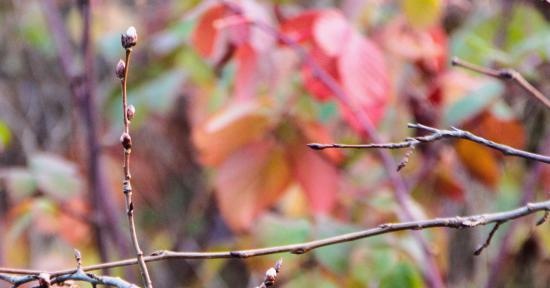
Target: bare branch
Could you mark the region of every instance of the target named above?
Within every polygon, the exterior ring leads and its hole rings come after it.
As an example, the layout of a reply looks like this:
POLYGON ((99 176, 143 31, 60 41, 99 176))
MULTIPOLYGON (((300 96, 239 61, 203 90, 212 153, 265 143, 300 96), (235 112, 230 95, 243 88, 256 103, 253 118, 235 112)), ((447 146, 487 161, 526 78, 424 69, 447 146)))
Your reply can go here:
POLYGON ((510 80, 514 81, 518 84, 533 97, 542 103, 546 108, 550 109, 550 100, 541 92, 537 89, 524 78, 520 73, 515 70, 511 69, 498 69, 498 70, 480 66, 467 62, 462 60, 455 56, 452 60, 452 65, 460 67, 483 74, 503 80, 510 80))
POLYGON ((550 164, 550 156, 543 155, 529 152, 498 143, 492 141, 476 135, 470 132, 453 127, 449 130, 443 130, 420 124, 414 124, 410 123, 407 127, 425 130, 431 132, 432 134, 424 136, 412 138, 408 138, 402 142, 390 143, 359 144, 355 145, 339 144, 324 144, 314 143, 308 144, 309 148, 320 150, 330 148, 342 148, 365 149, 375 148, 380 149, 399 149, 412 147, 421 143, 432 142, 445 138, 456 138, 463 139, 477 143, 501 152, 506 155, 519 157, 544 163, 550 164))
POLYGON ((132 200, 132 191, 130 167, 130 157, 132 145, 132 141, 130 135, 130 122, 135 113, 135 108, 128 104, 127 95, 127 82, 131 56, 132 48, 137 42, 137 34, 136 30, 132 25, 121 37, 121 42, 122 46, 125 50, 125 61, 121 61, 116 65, 115 72, 116 76, 121 80, 122 100, 122 111, 124 130, 121 136, 120 140, 124 150, 123 170, 124 172, 123 187, 123 191, 125 198, 126 212, 130 229, 130 235, 137 257, 143 282, 147 288, 153 287, 147 267, 143 258, 143 253, 139 245, 136 230, 134 216, 134 206, 132 200))
MULTIPOLYGON (((145 262, 154 262, 169 259, 209 259, 232 258, 247 258, 280 253, 303 254, 318 248, 357 240, 400 231, 409 230, 420 230, 438 227, 444 227, 458 229, 472 228, 493 223, 502 223, 542 211, 546 212, 550 210, 550 200, 541 202, 531 203, 515 209, 502 212, 480 214, 462 217, 460 216, 394 223, 385 223, 373 228, 312 241, 301 243, 263 248, 244 250, 213 252, 192 252, 158 251, 149 256, 142 257, 145 262)), ((90 271, 100 269, 136 265, 139 259, 133 258, 124 260, 82 267, 82 271, 90 271)), ((0 268, 0 273, 37 275, 45 271, 7 268, 0 268)), ((48 273, 54 277, 76 272, 75 268, 57 271, 50 272, 48 273)))

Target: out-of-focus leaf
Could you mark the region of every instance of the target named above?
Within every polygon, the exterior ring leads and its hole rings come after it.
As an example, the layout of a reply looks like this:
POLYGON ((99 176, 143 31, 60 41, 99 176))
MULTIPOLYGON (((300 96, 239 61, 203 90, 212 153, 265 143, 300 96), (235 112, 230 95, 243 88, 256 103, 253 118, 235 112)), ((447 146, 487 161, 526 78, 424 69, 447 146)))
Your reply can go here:
POLYGON ((18 26, 21 39, 27 43, 31 47, 38 48, 43 53, 49 56, 55 55, 55 48, 52 41, 51 34, 47 28, 46 21, 38 3, 33 3, 25 7, 28 9, 20 9, 19 14, 20 21, 18 26))
POLYGON ((285 284, 285 287, 292 288, 314 287, 319 288, 334 288, 339 287, 334 281, 330 279, 323 275, 319 270, 313 270, 315 271, 304 273, 299 273, 295 278, 290 280, 289 282, 285 284))
POLYGON ((434 170, 434 189, 436 193, 441 193, 447 196, 456 201, 464 201, 464 189, 463 184, 459 181, 455 174, 455 170, 456 164, 457 158, 455 154, 452 150, 443 150, 441 154, 440 160, 434 170))
POLYGON ((17 202, 23 199, 32 195, 36 191, 37 187, 37 182, 34 176, 27 169, 15 168, 5 170, 0 174, 0 178, 4 179, 6 184, 6 188, 9 196, 13 201, 17 202))
POLYGON ((309 222, 303 219, 297 220, 293 220, 285 219, 275 215, 270 214, 266 214, 259 219, 255 225, 254 232, 253 234, 257 236, 263 246, 271 246, 288 244, 305 242, 311 238, 311 226, 309 222))
POLYGON ((383 38, 385 47, 392 53, 405 59, 417 64, 418 67, 425 71, 432 73, 440 73, 447 65, 447 41, 448 43, 447 35, 442 27, 438 25, 425 29, 412 29, 403 19, 397 18, 388 24, 384 29, 383 38))
POLYGON ((303 43, 311 41, 313 36, 313 28, 314 22, 317 18, 321 11, 315 10, 310 10, 304 12, 281 23, 280 28, 281 33, 293 40, 299 43, 303 43))
POLYGON ((0 121, 0 151, 1 153, 10 142, 11 138, 11 133, 9 127, 2 121, 0 121))
POLYGON ((406 0, 402 2, 402 8, 404 13, 407 18, 408 22, 414 26, 419 28, 423 28, 431 26, 437 23, 441 15, 442 5, 441 0, 406 0))
MULTIPOLYGON (((362 112, 366 114, 374 124, 378 123, 385 111, 386 106, 389 100, 389 81, 383 55, 376 45, 372 42, 356 32, 351 34, 348 45, 347 43, 338 62, 338 69, 341 79, 342 86, 347 94, 351 101, 351 105, 360 108, 362 112)), ((361 131, 350 111, 344 108, 344 117, 350 125, 361 131)))
POLYGON ((55 220, 58 224, 60 236, 74 247, 81 246, 87 243, 91 242, 90 233, 90 228, 84 219, 79 219, 78 216, 84 218, 89 215, 89 206, 83 198, 79 197, 75 197, 64 202, 59 209, 58 214, 55 220))
POLYGON ((193 32, 191 40, 193 45, 202 56, 206 58, 212 58, 215 53, 216 45, 219 45, 219 29, 215 27, 215 21, 221 19, 226 14, 226 10, 224 6, 220 4, 212 6, 204 13, 200 17, 193 32))
POLYGON ((500 175, 500 172, 495 158, 491 151, 487 148, 475 143, 465 140, 458 140, 455 146, 457 150, 458 154, 470 173, 482 182, 492 187, 496 184, 500 175))
POLYGON ((534 35, 548 30, 549 25, 535 8, 529 5, 516 5, 512 11, 510 17, 506 19, 506 30, 502 32, 506 35, 502 44, 502 50, 496 47, 493 40, 498 31, 501 29, 503 19, 501 14, 497 13, 492 15, 473 15, 473 19, 453 36, 452 45, 452 54, 481 65, 485 65, 495 60, 512 65, 522 62, 522 59, 511 57, 515 55, 522 57, 524 55, 515 53, 510 54, 506 52, 513 52, 517 47, 521 47, 527 39, 534 35))
POLYGON ((310 208, 314 214, 328 214, 335 206, 339 189, 340 176, 338 171, 333 164, 320 156, 318 151, 314 151, 308 148, 302 142, 302 146, 296 145, 291 148, 292 164, 294 175, 300 184, 308 199, 310 208))
POLYGON ((201 155, 201 159, 204 163, 212 165, 218 165, 227 157, 236 150, 249 143, 260 138, 266 131, 270 124, 269 118, 267 114, 266 107, 255 101, 249 101, 234 103, 226 108, 210 119, 194 133, 193 137, 201 155))
POLYGON ((182 86, 187 74, 183 71, 179 69, 173 69, 175 70, 168 71, 145 83, 129 91, 129 98, 130 104, 133 104, 137 110, 136 116, 133 121, 133 124, 144 120, 143 116, 139 116, 141 111, 150 111, 160 113, 168 112, 177 96, 181 91, 180 87, 182 86))
POLYGON ((193 27, 191 22, 187 21, 182 21, 177 23, 168 29, 161 32, 157 34, 149 41, 152 45, 153 50, 157 53, 161 55, 165 55, 170 53, 180 46, 181 46, 185 43, 185 39, 189 39, 193 27))
POLYGON ((397 256, 399 252, 392 249, 380 247, 376 247, 373 245, 364 246, 360 244, 353 252, 351 256, 350 270, 350 275, 354 280, 355 287, 366 287, 370 283, 376 283, 386 275, 392 271, 398 262, 397 256))
POLYGON ((31 156, 29 166, 37 182, 38 188, 56 199, 66 199, 82 192, 83 183, 76 166, 72 163, 58 156, 51 154, 36 154, 31 156))
POLYGON ((221 214, 229 227, 236 231, 244 231, 251 227, 254 220, 267 208, 277 201, 290 183, 291 175, 284 151, 272 142, 266 141, 259 141, 248 145, 233 153, 220 165, 215 178, 216 189, 215 193, 221 214))
POLYGON ((255 90, 258 80, 258 71, 257 67, 258 63, 258 54, 250 44, 244 44, 239 47, 235 53, 235 58, 237 62, 237 68, 235 78, 235 88, 234 97, 239 100, 250 100, 255 94, 255 90))
POLYGON ((481 86, 472 90, 467 94, 446 109, 444 113, 446 126, 458 126, 462 124, 466 121, 479 114, 500 96, 504 90, 503 84, 496 80, 489 80, 481 86))
MULTIPOLYGON (((314 255, 322 265, 328 268, 335 273, 343 274, 348 270, 351 252, 356 243, 343 243, 341 244, 328 246, 314 250, 314 255)), ((320 238, 324 238, 347 233, 355 231, 356 229, 350 225, 337 222, 327 217, 318 217, 316 225, 316 237, 320 238)))
MULTIPOLYGON (((308 92, 318 100, 324 101, 330 98, 333 94, 330 88, 326 84, 319 80, 317 76, 315 71, 308 65, 303 65, 301 71, 301 75, 304 85, 308 92)), ((336 59, 325 54, 322 49, 314 45, 310 50, 310 55, 318 65, 320 69, 322 69, 334 79, 339 79, 338 72, 336 64, 336 59)))
POLYGON ((413 288, 420 287, 424 287, 421 276, 418 271, 413 268, 412 265, 406 262, 400 262, 395 266, 393 270, 389 273, 381 280, 380 287, 409 287, 413 288))
POLYGON ((350 37, 353 30, 349 23, 339 11, 335 10, 323 11, 316 20, 313 27, 313 33, 316 44, 319 46, 328 57, 337 57, 341 54, 350 37))

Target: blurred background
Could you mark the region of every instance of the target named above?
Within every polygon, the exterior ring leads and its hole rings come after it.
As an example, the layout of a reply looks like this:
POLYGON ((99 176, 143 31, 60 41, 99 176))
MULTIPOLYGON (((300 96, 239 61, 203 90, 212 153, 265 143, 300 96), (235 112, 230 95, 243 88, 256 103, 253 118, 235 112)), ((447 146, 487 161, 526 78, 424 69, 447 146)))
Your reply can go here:
MULTIPOLYGON (((350 110, 302 59, 313 60, 334 79, 360 113, 366 114, 382 140, 395 142, 420 132, 406 128, 410 121, 442 128, 455 126, 514 147, 548 155, 550 151, 549 111, 516 85, 450 66, 452 55, 486 67, 514 67, 545 94, 549 96, 550 6, 546 1, 470 1, 466 0, 340 1, 102 1, 20 1, 0 0, 0 266, 51 270, 74 267, 73 248, 81 250, 84 265, 133 257, 122 194, 122 149, 118 140, 122 131, 120 81, 114 76, 114 66, 124 56, 119 37, 130 26, 136 26, 139 38, 129 69, 129 103, 137 107, 131 130, 133 142, 131 165, 139 240, 146 255, 161 249, 185 251, 213 251, 254 248, 308 241, 403 220, 404 208, 416 219, 494 212, 549 198, 550 170, 547 165, 501 155, 476 144, 460 141, 445 141, 419 146, 399 174, 410 200, 405 208, 395 200, 395 189, 376 150, 308 150, 305 143, 366 143, 374 138, 363 131, 350 110)), ((284 261, 277 287, 429 287, 426 256, 411 232, 399 232, 315 250, 304 255, 281 254, 250 259, 193 261, 171 260, 148 264, 157 287, 252 287, 262 282, 266 269, 282 257, 284 261)), ((535 227, 536 215, 503 225, 480 257, 472 253, 486 238, 491 226, 465 230, 435 229, 422 231, 441 278, 449 287, 548 287, 550 280, 550 225, 535 227)), ((137 266, 103 271, 140 284, 137 266)), ((408 150, 390 152, 397 164, 408 150)))

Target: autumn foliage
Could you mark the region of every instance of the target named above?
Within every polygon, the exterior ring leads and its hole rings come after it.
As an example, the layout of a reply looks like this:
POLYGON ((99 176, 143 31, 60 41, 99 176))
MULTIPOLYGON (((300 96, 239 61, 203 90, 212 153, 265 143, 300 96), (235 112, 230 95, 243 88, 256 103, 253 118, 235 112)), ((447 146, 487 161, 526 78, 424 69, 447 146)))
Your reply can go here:
MULTIPOLYGON (((78 248, 90 263, 132 256, 126 231, 117 232, 125 221, 120 145, 120 83, 110 74, 121 53, 110 44, 119 41, 121 27, 135 25, 140 33, 140 45, 133 53, 127 100, 136 108, 132 125, 132 181, 140 242, 146 254, 161 249, 204 251, 244 249, 308 241, 402 220, 406 205, 413 220, 498 211, 549 196, 550 168, 521 159, 510 159, 493 150, 465 140, 446 140, 417 146, 414 150, 386 150, 395 167, 407 154, 408 162, 395 178, 378 153, 371 150, 311 150, 306 143, 357 143, 402 141, 408 137, 425 135, 425 131, 407 129, 407 123, 419 123, 440 128, 456 127, 509 146, 548 155, 548 114, 517 86, 449 65, 453 55, 486 67, 514 67, 548 96, 549 25, 548 7, 537 3, 487 4, 464 1, 423 0, 383 1, 235 1, 153 1, 149 4, 131 4, 96 0, 93 16, 95 95, 89 103, 69 96, 71 87, 57 66, 62 56, 39 4, 27 3, 0 7, 0 19, 7 15, 17 28, 1 31, 0 53, 6 61, 0 67, 0 121, 0 266, 67 267, 75 263, 62 249, 78 248), (99 176, 92 174, 86 146, 89 126, 97 131, 99 176), (114 217, 98 212, 94 187, 105 190, 108 197, 99 199, 114 217), (98 117, 91 125, 79 108, 93 106, 98 117), (407 202, 397 200, 395 182, 401 183, 407 202), (366 131, 365 120, 375 131, 366 131)), ((320 249, 303 256, 285 255, 281 287, 424 287, 428 284, 424 253, 432 257, 443 280, 450 286, 480 286, 532 277, 543 284, 545 279, 522 271, 493 276, 485 270, 510 271, 509 263, 520 263, 531 254, 546 255, 550 252, 548 226, 532 231, 519 225, 497 235, 485 258, 468 258, 486 231, 456 233, 443 230, 401 233, 320 249), (429 244, 429 253, 420 245, 418 235, 429 244)), ((152 278, 160 283, 237 287, 260 283, 266 270, 279 258, 267 257, 252 260, 176 261, 152 267, 152 278)), ((78 15, 72 3, 58 3, 71 47, 80 50, 78 15)), ((530 271, 548 271, 540 255, 530 271)), ((85 69, 84 58, 74 66, 85 69)))

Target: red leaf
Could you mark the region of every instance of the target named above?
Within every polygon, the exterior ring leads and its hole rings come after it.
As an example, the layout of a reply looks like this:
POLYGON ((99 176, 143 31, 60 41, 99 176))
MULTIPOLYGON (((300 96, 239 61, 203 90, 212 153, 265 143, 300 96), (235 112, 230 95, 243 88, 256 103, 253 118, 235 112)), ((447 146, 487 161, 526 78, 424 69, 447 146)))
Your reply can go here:
POLYGON ((316 45, 320 47, 326 55, 333 57, 341 55, 342 50, 348 43, 349 38, 353 30, 349 23, 340 12, 333 10, 327 10, 319 14, 313 26, 313 32, 316 45))
MULTIPOLYGON (((352 105, 361 108, 375 125, 382 117, 388 101, 389 95, 389 82, 386 68, 383 56, 379 49, 372 42, 356 32, 351 35, 347 44, 344 48, 337 62, 338 70, 343 88, 350 100, 352 105)), ((345 118, 353 127, 359 128, 351 112, 346 107, 343 112, 345 118)))
POLYGON ((197 25, 191 37, 192 44, 203 57, 208 58, 212 57, 215 53, 215 46, 219 40, 219 29, 214 25, 215 21, 216 21, 224 17, 226 9, 221 5, 214 5, 207 10, 200 18, 197 23, 197 25))
MULTIPOLYGON (((330 88, 316 77, 314 72, 309 65, 304 64, 301 70, 301 74, 306 90, 310 93, 317 99, 321 101, 329 99, 333 94, 330 88)), ((316 46, 313 46, 310 51, 310 55, 319 66, 322 69, 335 79, 339 78, 338 72, 336 64, 336 58, 330 57, 323 52, 322 49, 316 46)))
POLYGON ((249 144, 231 155, 219 168, 215 181, 217 202, 222 216, 231 229, 235 231, 244 231, 248 229, 259 214, 272 205, 280 198, 290 182, 290 169, 283 151, 272 142, 262 141, 249 144))
POLYGON ((301 43, 312 41, 313 31, 313 24, 316 19, 322 12, 317 10, 311 10, 302 13, 281 23, 281 27, 280 29, 281 33, 295 41, 301 43))
POLYGON ((257 53, 254 49, 250 44, 244 44, 237 49, 235 56, 237 63, 237 67, 235 83, 235 94, 237 99, 242 100, 250 99, 255 93, 257 80, 258 76, 258 66, 257 68, 258 60, 257 53))

